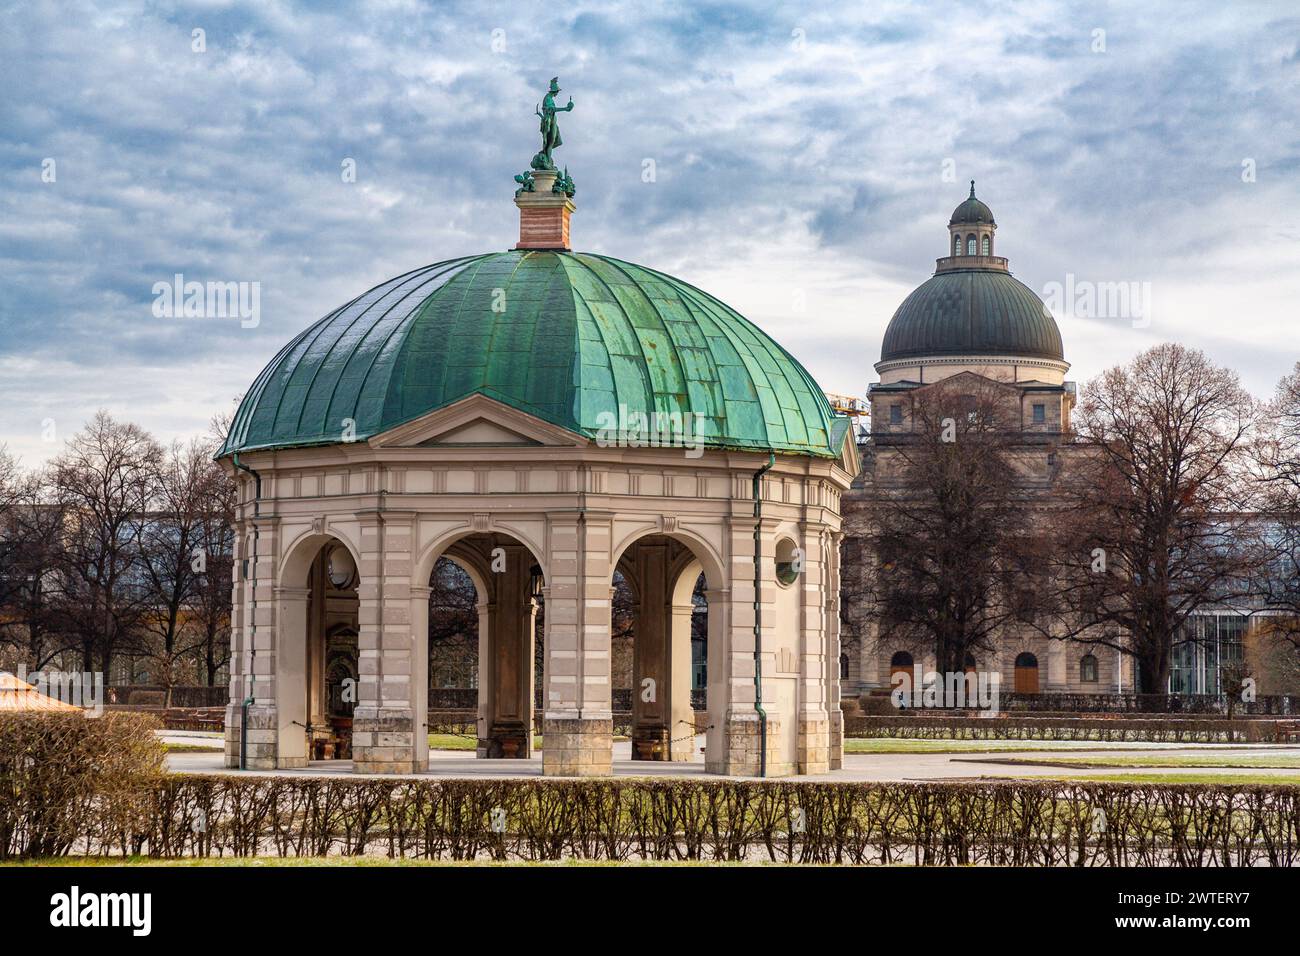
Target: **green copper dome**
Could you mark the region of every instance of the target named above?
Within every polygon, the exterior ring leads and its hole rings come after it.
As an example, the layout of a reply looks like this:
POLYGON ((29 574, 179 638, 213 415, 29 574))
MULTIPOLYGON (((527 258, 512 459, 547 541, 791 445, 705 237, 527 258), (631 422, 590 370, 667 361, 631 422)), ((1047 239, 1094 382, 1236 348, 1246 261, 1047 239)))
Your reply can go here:
POLYGON ((885 331, 880 361, 929 356, 975 355, 1020 356, 1064 361, 1062 339, 1055 321, 1037 294, 1003 270, 973 268, 939 272, 913 291, 900 305, 885 331))
POLYGON ((594 439, 606 413, 692 413, 706 447, 836 456, 846 430, 807 371, 761 330, 715 298, 662 273, 606 257, 580 253, 518 250, 440 262, 389 280, 313 324, 284 347, 253 383, 235 416, 221 455, 245 450, 339 443, 350 419, 355 440, 363 440, 476 393, 594 439))

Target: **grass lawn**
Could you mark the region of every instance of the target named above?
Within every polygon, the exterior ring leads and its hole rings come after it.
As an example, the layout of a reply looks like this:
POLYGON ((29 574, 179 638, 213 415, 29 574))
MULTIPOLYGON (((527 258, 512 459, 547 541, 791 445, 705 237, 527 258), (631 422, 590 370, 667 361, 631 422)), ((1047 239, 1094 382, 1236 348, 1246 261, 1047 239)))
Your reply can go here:
MULTIPOLYGON (((1026 740, 989 740, 935 739, 867 738, 844 738, 844 750, 845 754, 862 754, 993 753, 1007 751, 1075 752, 1119 749, 1120 745, 1083 741, 1075 743, 1060 741, 1026 740)), ((1140 745, 1129 744, 1124 746, 1132 748, 1140 745)))
POLYGON ((1085 781, 1118 783, 1245 785, 1300 786, 1300 777, 1263 774, 1234 774, 1206 772, 1173 774, 1149 773, 1114 775, 1085 775, 1057 778, 1047 777, 1033 778, 1040 780, 1085 781))
POLYGON ((219 742, 214 746, 205 746, 190 744, 164 743, 164 747, 167 753, 220 753, 223 749, 223 745, 219 742))
POLYGON ((1019 764, 1109 768, 1226 768, 1293 769, 1300 768, 1300 757, 1278 756, 1274 757, 1264 756, 1209 755, 1203 756, 1164 755, 1154 753, 1149 756, 1100 756, 1088 754, 1077 757, 1047 757, 1018 760, 1013 758, 1003 762, 1014 764, 1019 764))

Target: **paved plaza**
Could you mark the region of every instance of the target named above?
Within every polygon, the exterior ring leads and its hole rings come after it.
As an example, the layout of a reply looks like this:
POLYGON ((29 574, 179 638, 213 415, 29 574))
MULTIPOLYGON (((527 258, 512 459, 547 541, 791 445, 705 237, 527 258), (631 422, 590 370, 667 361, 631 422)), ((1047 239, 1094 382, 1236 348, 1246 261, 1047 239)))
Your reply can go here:
MULTIPOLYGON (((845 754, 841 771, 784 778, 795 781, 878 781, 964 780, 1142 774, 1193 775, 1201 774, 1293 777, 1300 785, 1300 768, 1214 767, 1074 767, 1029 762, 1069 760, 1070 755, 1123 758, 1189 757, 1204 758, 1300 758, 1300 747, 1260 745, 1110 744, 1090 742, 1051 742, 1051 750, 1042 745, 993 752, 845 754)), ((276 771, 237 771, 222 766, 219 735, 168 733, 163 738, 170 743, 213 747, 211 752, 180 752, 168 754, 167 766, 175 772, 224 774, 255 773, 290 776, 370 776, 354 774, 351 761, 312 761, 307 768, 276 771)), ((528 760, 478 759, 470 752, 430 750, 429 770, 414 777, 529 778, 542 776, 541 753, 528 760)), ((614 775, 620 777, 698 777, 702 779, 728 779, 706 773, 698 738, 697 759, 690 762, 633 761, 629 741, 614 743, 614 775)))

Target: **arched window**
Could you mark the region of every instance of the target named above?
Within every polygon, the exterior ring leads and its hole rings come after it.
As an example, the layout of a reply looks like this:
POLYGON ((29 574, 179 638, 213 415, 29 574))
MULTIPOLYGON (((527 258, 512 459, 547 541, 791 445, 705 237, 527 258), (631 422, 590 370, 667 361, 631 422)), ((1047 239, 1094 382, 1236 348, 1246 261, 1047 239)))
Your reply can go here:
POLYGON ((1083 656, 1080 660, 1080 681, 1086 683, 1095 683, 1099 681, 1098 664, 1098 659, 1090 653, 1083 656))
POLYGON ((1022 652, 1015 658, 1014 667, 1014 693, 1029 694, 1038 694, 1038 662, 1036 656, 1029 652, 1022 652))
POLYGON ((839 663, 840 680, 847 680, 849 677, 849 667, 850 659, 848 653, 841 653, 839 663))
POLYGON ((897 686, 899 675, 906 674, 911 675, 914 663, 912 655, 906 651, 898 651, 893 654, 890 661, 890 687, 897 686))
POLYGON ((981 248, 981 254, 985 256, 990 255, 991 246, 990 245, 990 238, 987 234, 982 237, 981 248))
POLYGON ((971 256, 976 255, 976 238, 973 234, 967 237, 967 245, 966 254, 971 256))
POLYGON ((953 240, 953 256, 961 256, 962 240, 960 235, 954 235, 953 240))

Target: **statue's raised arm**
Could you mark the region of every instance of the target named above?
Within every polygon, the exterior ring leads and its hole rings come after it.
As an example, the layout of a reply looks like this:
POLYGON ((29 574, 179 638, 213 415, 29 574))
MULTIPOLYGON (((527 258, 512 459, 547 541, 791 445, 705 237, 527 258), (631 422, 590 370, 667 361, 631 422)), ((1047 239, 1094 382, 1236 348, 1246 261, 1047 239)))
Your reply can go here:
POLYGON ((555 95, 561 91, 558 85, 558 77, 553 77, 550 82, 549 90, 537 111, 540 121, 540 129, 542 140, 542 149, 533 159, 531 164, 534 169, 556 169, 552 154, 555 148, 563 145, 556 114, 560 112, 571 112, 574 106, 571 96, 566 106, 560 107, 556 106, 555 95))

